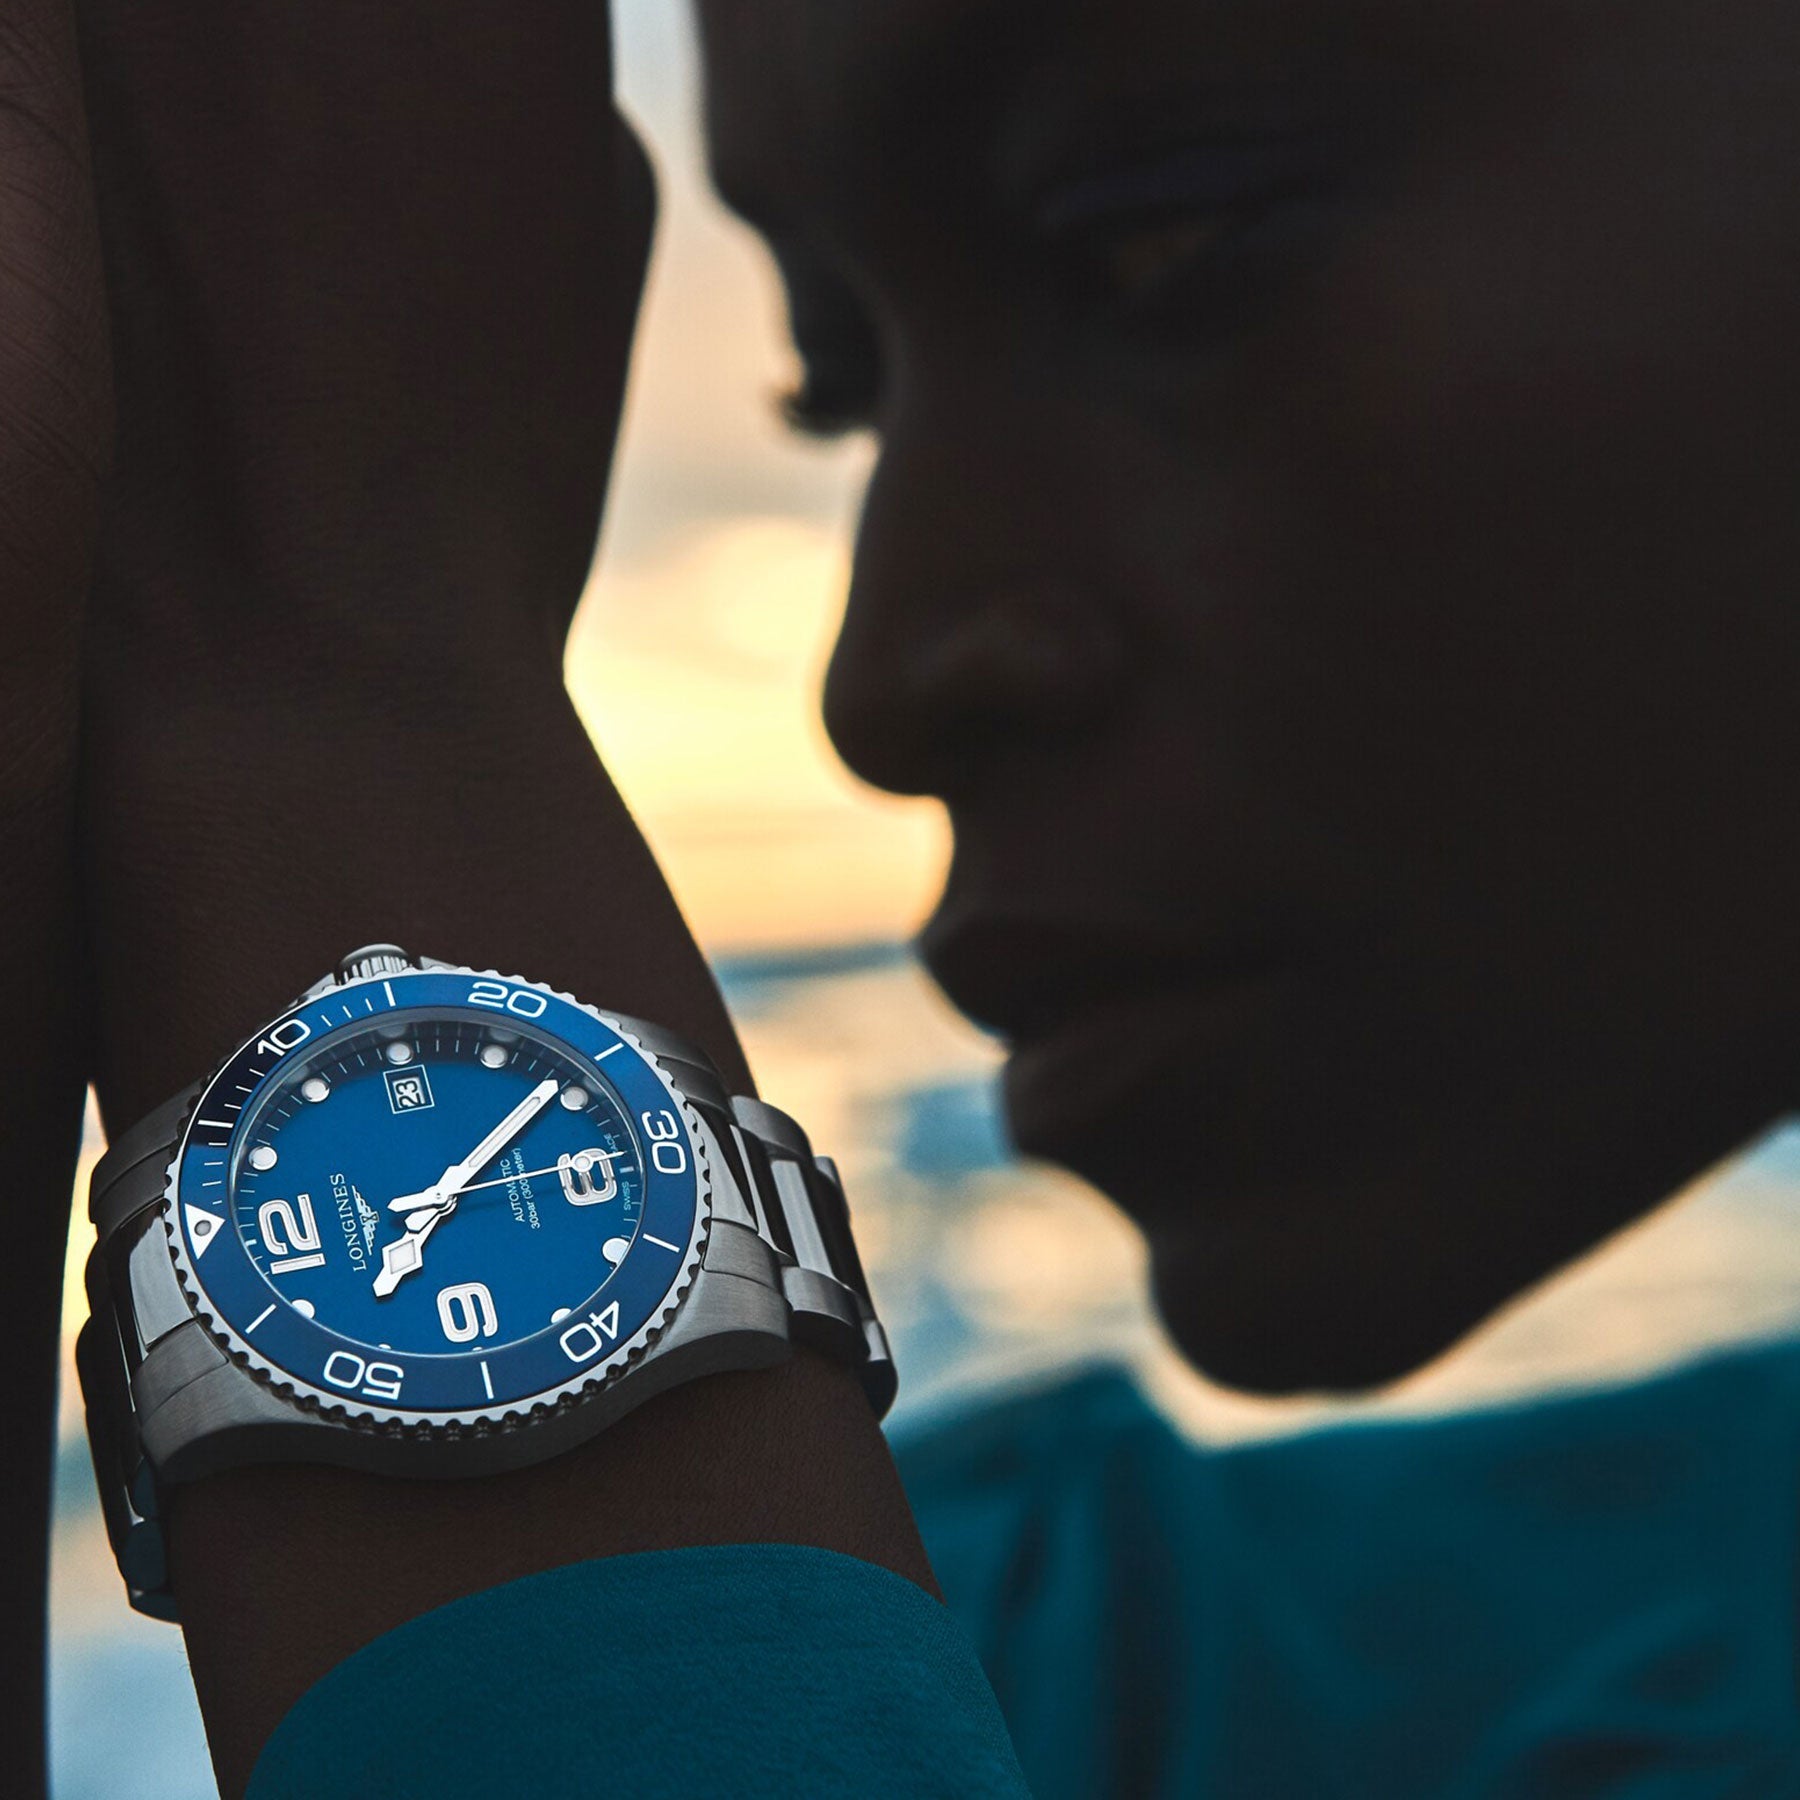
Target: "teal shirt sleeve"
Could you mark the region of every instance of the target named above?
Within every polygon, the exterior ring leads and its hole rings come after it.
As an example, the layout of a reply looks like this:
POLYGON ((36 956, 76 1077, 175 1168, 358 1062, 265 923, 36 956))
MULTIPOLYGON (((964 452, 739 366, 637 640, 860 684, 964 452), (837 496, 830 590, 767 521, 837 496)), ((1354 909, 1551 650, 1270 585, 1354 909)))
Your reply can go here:
POLYGON ((969 1641, 947 1610, 903 1577, 844 1555, 793 1545, 731 1545, 636 1554, 570 1565, 467 1597, 393 1630, 355 1654, 315 1684, 285 1716, 259 1759, 246 1800, 490 1799, 496 1795, 686 1800, 804 1800, 810 1796, 954 1796, 958 1800, 1030 1800, 994 1697, 969 1641))

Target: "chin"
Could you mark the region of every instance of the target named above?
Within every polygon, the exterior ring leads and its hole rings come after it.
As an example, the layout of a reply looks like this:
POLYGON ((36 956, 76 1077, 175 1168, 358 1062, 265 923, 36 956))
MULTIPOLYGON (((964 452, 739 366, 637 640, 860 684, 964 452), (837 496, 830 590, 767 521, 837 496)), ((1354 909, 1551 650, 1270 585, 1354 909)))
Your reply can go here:
POLYGON ((1177 1245, 1151 1245, 1151 1291, 1158 1312, 1182 1356, 1211 1381, 1269 1398, 1313 1394, 1360 1395, 1387 1387, 1440 1358, 1511 1296, 1488 1287, 1464 1292, 1456 1305, 1444 1285, 1368 1277, 1318 1252, 1294 1254, 1283 1243, 1256 1242, 1253 1232, 1200 1233, 1177 1245))
POLYGON ((1446 1353, 1508 1302, 1654 1204, 1692 1168, 1612 1166, 1610 1180, 1596 1179, 1594 1158, 1583 1154, 1560 1170, 1538 1151, 1548 1139, 1524 1127, 1515 1159, 1489 1129, 1374 1132, 1367 1113, 1355 1121, 1333 1116, 1323 1100, 1309 1108, 1297 1084, 1282 1085, 1278 1098, 1191 1080, 1193 1069, 1165 1062, 1162 1081, 1137 1083, 1086 1115, 1045 1103, 1045 1092, 1008 1074, 1008 1114, 1019 1149, 1081 1176, 1119 1205, 1146 1234, 1153 1301, 1177 1348, 1208 1379, 1255 1394, 1366 1393, 1405 1378, 1446 1353))
POLYGON ((1446 1353, 1544 1272, 1545 1240, 1476 1250, 1472 1240, 1434 1243, 1408 1208, 1395 1208, 1391 1196, 1352 1190, 1218 1195, 1182 1214, 1171 1211, 1168 1177, 1134 1170, 1114 1159, 1062 1156, 1055 1159, 1112 1198, 1146 1233, 1152 1301, 1176 1348, 1199 1372, 1220 1385, 1263 1396, 1368 1393, 1406 1378, 1446 1353))

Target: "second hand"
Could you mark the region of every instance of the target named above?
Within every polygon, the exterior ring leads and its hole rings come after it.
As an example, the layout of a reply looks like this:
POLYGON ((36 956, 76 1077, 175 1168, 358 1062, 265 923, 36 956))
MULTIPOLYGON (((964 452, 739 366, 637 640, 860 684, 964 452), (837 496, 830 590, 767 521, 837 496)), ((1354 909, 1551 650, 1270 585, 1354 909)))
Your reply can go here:
MULTIPOLYGON (((560 1164, 546 1167, 467 1184, 457 1191, 462 1194, 560 1172, 560 1164)), ((576 1153, 571 1162, 590 1166, 596 1160, 614 1161, 621 1160, 630 1152, 592 1151, 576 1153)), ((390 1208, 395 1206, 396 1202, 390 1202, 390 1208)))

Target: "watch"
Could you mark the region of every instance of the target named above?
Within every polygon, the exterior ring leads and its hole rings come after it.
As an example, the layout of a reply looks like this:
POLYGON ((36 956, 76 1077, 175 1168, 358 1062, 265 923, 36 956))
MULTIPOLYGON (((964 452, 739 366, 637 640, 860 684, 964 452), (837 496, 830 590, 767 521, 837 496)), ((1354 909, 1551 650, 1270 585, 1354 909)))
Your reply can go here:
POLYGON ((878 1417, 895 1395, 894 1361, 868 1295, 836 1169, 790 1117, 757 1100, 736 1096, 701 1051, 661 1027, 596 1009, 543 985, 370 945, 353 953, 201 1081, 122 1134, 96 1166, 89 1195, 97 1242, 86 1267, 90 1315, 76 1346, 92 1453, 109 1535, 135 1609, 175 1619, 160 1521, 170 1487, 240 1463, 327 1462, 394 1476, 474 1477, 535 1462, 581 1443, 660 1390, 707 1373, 772 1365, 807 1344, 853 1367, 878 1417))

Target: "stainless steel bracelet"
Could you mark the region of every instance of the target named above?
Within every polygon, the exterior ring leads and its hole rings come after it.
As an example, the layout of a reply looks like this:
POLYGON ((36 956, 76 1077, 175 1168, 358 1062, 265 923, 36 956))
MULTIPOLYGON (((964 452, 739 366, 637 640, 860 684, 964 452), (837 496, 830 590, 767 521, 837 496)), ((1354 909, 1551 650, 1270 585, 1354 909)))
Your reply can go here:
MULTIPOLYGON (((199 1083, 120 1136, 95 1169, 89 1210, 98 1238, 85 1275, 91 1315, 77 1342, 78 1369, 89 1413, 90 1443, 108 1534, 135 1608, 157 1618, 175 1618, 160 1517, 159 1473, 146 1452, 140 1422, 203 1377, 218 1378, 227 1359, 198 1322, 175 1276, 159 1214, 170 1164, 199 1083)), ((759 1100, 727 1094, 712 1064, 671 1033, 628 1019, 624 1024, 669 1071, 695 1108, 712 1153, 712 1219, 703 1270, 777 1287, 789 1342, 815 1348, 854 1369, 878 1418, 894 1399, 897 1379, 888 1340, 872 1306, 835 1162, 814 1152, 797 1121, 759 1100)), ((616 1377, 610 1389, 633 1388, 654 1366, 646 1362, 616 1377)), ((557 1451, 574 1441, 533 1426, 526 1433, 557 1451)), ((457 1472, 434 1456, 418 1472, 433 1475, 457 1472)), ((617 1409, 592 1415, 609 1423, 617 1409)), ((660 1384, 646 1381, 645 1398, 660 1384)))
POLYGON ((875 1311, 851 1228, 841 1177, 832 1158, 814 1154, 802 1128, 790 1116, 758 1100, 737 1095, 729 1102, 739 1140, 747 1155, 745 1192, 755 1210, 758 1235, 781 1259, 782 1290, 790 1310, 793 1341, 818 1348, 855 1369, 878 1419, 885 1416, 896 1394, 897 1377, 889 1341, 875 1311))

